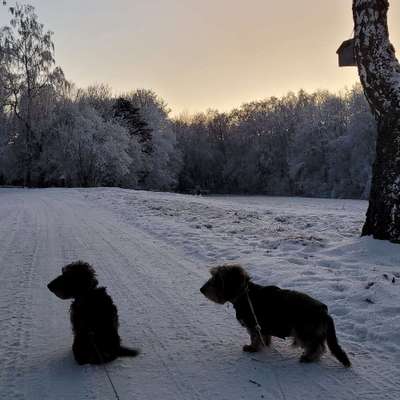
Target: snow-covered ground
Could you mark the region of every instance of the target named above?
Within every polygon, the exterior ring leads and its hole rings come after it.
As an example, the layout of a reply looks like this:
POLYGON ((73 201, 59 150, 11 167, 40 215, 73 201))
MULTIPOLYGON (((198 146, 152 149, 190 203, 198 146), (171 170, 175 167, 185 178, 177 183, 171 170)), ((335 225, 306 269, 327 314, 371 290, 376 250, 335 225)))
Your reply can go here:
POLYGON ((361 201, 257 197, 201 197, 112 189, 52 189, 46 190, 0 189, 0 399, 113 399, 113 394, 102 367, 79 366, 74 363, 70 350, 72 339, 68 317, 69 301, 62 302, 47 290, 46 283, 57 275, 64 264, 80 258, 94 264, 101 283, 107 287, 119 309, 122 336, 125 344, 142 348, 142 354, 136 359, 120 359, 107 366, 122 400, 135 399, 191 400, 288 399, 400 399, 400 246, 358 237, 367 204, 361 201), (247 340, 246 332, 236 321, 232 307, 213 304, 200 295, 199 288, 208 277, 208 266, 228 261, 239 261, 250 271, 255 281, 305 291, 327 303, 336 323, 339 339, 353 362, 352 369, 345 369, 328 354, 318 364, 306 365, 298 363, 299 351, 293 349, 284 340, 274 339, 272 349, 256 355, 242 353, 241 347, 247 340))

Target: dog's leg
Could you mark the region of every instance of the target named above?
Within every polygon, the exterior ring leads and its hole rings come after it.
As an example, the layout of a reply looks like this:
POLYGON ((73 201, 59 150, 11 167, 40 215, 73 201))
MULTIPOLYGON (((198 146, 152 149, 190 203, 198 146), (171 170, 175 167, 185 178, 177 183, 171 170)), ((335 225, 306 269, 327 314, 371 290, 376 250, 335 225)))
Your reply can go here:
POLYGON ((305 350, 301 357, 300 358, 300 362, 307 363, 313 362, 315 361, 319 361, 322 355, 325 351, 325 346, 324 341, 319 338, 316 338, 315 340, 307 342, 305 345, 305 350))
MULTIPOLYGON (((243 347, 243 351, 248 352, 256 352, 260 351, 263 346, 258 331, 252 329, 248 329, 248 332, 250 336, 251 344, 249 345, 244 345, 243 347)), ((271 337, 268 335, 263 335, 263 339, 266 346, 269 346, 271 342, 271 337)))
POLYGON ((269 335, 263 334, 263 338, 265 346, 267 346, 267 347, 271 345, 271 336, 269 335))
POLYGON ((72 348, 75 360, 80 365, 91 363, 93 358, 93 352, 91 348, 91 346, 88 340, 87 339, 80 336, 75 336, 72 348))
POLYGON ((305 347, 301 339, 297 336, 295 331, 293 331, 291 335, 293 338, 291 345, 294 348, 305 347))

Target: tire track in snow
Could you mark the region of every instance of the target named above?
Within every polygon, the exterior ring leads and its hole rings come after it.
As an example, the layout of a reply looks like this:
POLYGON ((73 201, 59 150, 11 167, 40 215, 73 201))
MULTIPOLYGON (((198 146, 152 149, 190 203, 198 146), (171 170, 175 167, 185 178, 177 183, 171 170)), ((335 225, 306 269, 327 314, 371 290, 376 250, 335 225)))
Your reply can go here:
MULTIPOLYGON (((11 253, 15 248, 15 244, 17 240, 16 236, 19 228, 18 228, 21 224, 21 220, 23 213, 23 207, 21 207, 14 209, 10 211, 6 207, 7 215, 1 218, 0 224, 3 228, 0 232, 1 235, 0 240, 1 245, 0 252, 0 259, 4 263, 6 255, 11 253)), ((0 270, 0 277, 3 281, 3 276, 9 272, 4 265, 0 270)))
POLYGON ((26 371, 26 364, 31 346, 32 307, 33 301, 32 284, 35 280, 34 264, 36 260, 40 228, 37 217, 31 218, 29 211, 24 204, 23 216, 20 221, 20 227, 12 241, 13 247, 3 258, 3 264, 9 267, 6 275, 3 279, 2 302, 9 316, 9 321, 5 325, 2 335, 6 341, 5 345, 6 349, 1 379, 8 383, 7 387, 2 387, 0 397, 18 400, 24 398, 24 388, 19 385, 20 378, 26 371), (27 232, 29 232, 30 240, 26 240, 27 232), (23 255, 16 259, 16 255, 23 255), (2 392, 5 397, 1 397, 2 392))
POLYGON ((62 324, 49 319, 55 309, 62 308, 46 288, 47 281, 56 274, 56 263, 63 259, 61 244, 68 246, 64 240, 57 238, 60 226, 53 227, 60 210, 54 210, 48 202, 44 202, 29 190, 29 199, 21 208, 17 229, 13 237, 3 249, 6 256, 2 260, 5 266, 9 266, 2 280, 2 307, 8 319, 4 325, 0 339, 0 348, 3 354, 0 372, 0 398, 9 400, 36 399, 40 400, 53 399, 57 392, 56 399, 94 399, 99 398, 92 388, 96 386, 92 373, 84 368, 77 368, 70 354, 70 345, 66 347, 67 353, 60 351, 60 338, 71 337, 71 331, 67 311, 63 310, 62 324), (67 376, 66 382, 63 382, 63 376, 67 376))

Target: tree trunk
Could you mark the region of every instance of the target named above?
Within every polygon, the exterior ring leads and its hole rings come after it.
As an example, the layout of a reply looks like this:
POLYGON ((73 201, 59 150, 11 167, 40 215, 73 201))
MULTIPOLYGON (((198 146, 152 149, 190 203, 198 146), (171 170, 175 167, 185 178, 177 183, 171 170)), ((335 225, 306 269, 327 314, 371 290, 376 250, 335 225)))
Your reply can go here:
POLYGON ((369 205, 366 221, 361 235, 371 235, 375 238, 400 243, 400 65, 396 58, 394 49, 390 42, 387 22, 388 0, 353 0, 353 13, 355 28, 355 50, 360 78, 369 104, 377 120, 378 126, 378 133, 376 149, 376 158, 373 168, 373 174, 369 205))

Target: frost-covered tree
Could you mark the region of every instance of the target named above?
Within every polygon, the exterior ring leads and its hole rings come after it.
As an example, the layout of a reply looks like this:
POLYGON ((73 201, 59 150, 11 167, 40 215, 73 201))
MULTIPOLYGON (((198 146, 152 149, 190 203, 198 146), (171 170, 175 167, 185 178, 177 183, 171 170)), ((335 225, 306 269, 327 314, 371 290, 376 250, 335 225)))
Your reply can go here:
POLYGON ((140 110, 140 114, 152 133, 151 148, 151 152, 146 154, 144 161, 144 172, 141 180, 144 187, 155 190, 171 190, 175 189, 178 183, 178 175, 180 168, 180 155, 177 150, 176 137, 171 122, 168 117, 169 111, 165 103, 152 91, 140 89, 126 96, 130 100, 132 104, 140 110))
POLYGON ((182 155, 183 168, 181 170, 179 176, 179 190, 186 192, 198 192, 204 190, 215 192, 221 191, 224 184, 223 171, 226 163, 225 159, 226 145, 226 134, 229 132, 227 128, 229 120, 226 114, 221 114, 215 111, 209 111, 206 113, 200 113, 193 116, 187 116, 185 115, 174 121, 174 129, 177 135, 179 148, 182 155))
POLYGON ((56 116, 51 127, 51 134, 45 146, 46 150, 43 154, 42 162, 47 168, 47 176, 50 183, 71 186, 128 186, 129 179, 131 174, 130 168, 132 160, 129 154, 130 138, 127 129, 111 121, 105 121, 95 109, 77 104, 68 103, 59 107, 56 111, 56 116))
POLYGON ((115 100, 113 107, 113 116, 123 124, 128 130, 130 135, 137 137, 138 141, 142 144, 143 152, 146 153, 151 153, 152 151, 151 138, 152 140, 151 130, 141 116, 139 108, 135 107, 132 102, 127 99, 120 97, 115 100))
POLYGON ((366 97, 378 124, 378 133, 376 149, 376 158, 373 168, 373 175, 369 206, 366 221, 362 231, 363 235, 373 235, 376 239, 390 240, 394 242, 400 242, 400 65, 396 58, 394 48, 390 42, 387 20, 387 14, 389 6, 389 0, 353 0, 353 11, 355 30, 355 51, 359 73, 366 97))
POLYGON ((114 100, 112 90, 108 85, 102 84, 94 84, 84 89, 80 88, 76 91, 75 100, 83 106, 87 106, 92 108, 96 110, 103 118, 108 119, 113 118, 113 110, 114 100))
POLYGON ((4 184, 6 181, 6 172, 8 168, 6 166, 6 162, 5 162, 8 137, 7 136, 7 117, 2 108, 0 106, 0 185, 4 184))
POLYGON ((361 198, 366 199, 369 197, 372 172, 372 166, 375 152, 376 130, 376 123, 372 115, 369 111, 368 105, 359 88, 356 88, 346 93, 344 98, 345 102, 345 107, 343 119, 343 133, 329 143, 328 151, 329 163, 329 180, 334 183, 333 190, 330 197, 340 197, 361 198))
POLYGON ((54 52, 54 46, 52 40, 52 32, 44 30, 44 26, 40 23, 33 7, 29 5, 22 5, 18 4, 9 9, 11 16, 10 25, 0 29, 0 61, 2 76, 0 83, 5 106, 9 108, 18 122, 18 134, 13 138, 14 148, 18 150, 18 158, 22 165, 24 173, 24 185, 32 185, 32 174, 34 167, 34 163, 40 156, 42 150, 35 125, 37 120, 34 110, 38 108, 37 100, 41 97, 43 91, 65 79, 61 69, 55 67, 54 52))

